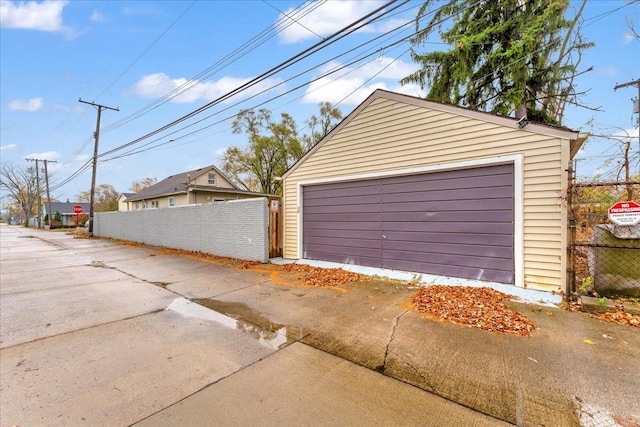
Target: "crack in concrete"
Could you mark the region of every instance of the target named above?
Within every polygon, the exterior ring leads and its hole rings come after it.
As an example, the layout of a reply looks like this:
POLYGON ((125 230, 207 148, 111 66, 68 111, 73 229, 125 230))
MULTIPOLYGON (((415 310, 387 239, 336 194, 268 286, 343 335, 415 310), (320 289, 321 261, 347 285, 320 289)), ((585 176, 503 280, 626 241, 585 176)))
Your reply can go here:
POLYGON ((386 346, 385 352, 382 364, 374 369, 382 374, 386 370, 387 360, 392 342, 393 342, 395 337, 396 329, 399 323, 401 317, 405 315, 408 311, 410 310, 406 309, 394 319, 394 323, 392 329, 390 338, 386 346))

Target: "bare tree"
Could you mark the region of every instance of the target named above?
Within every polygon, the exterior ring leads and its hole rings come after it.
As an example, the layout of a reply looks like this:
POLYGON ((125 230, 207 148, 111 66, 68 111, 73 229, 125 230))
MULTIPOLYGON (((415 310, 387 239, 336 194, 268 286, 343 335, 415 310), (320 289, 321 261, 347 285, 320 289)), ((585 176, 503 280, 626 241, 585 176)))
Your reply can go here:
POLYGON ((6 198, 13 204, 19 207, 20 211, 25 219, 25 224, 27 227, 29 218, 33 216, 37 210, 38 188, 39 188, 36 177, 36 171, 34 167, 20 167, 7 163, 3 163, 0 167, 0 190, 2 190, 2 198, 6 198))
POLYGON ((158 182, 158 179, 154 177, 148 177, 141 180, 139 180, 133 181, 129 189, 131 191, 135 193, 137 193, 151 186, 158 182))
MULTIPOLYGON (((118 211, 118 200, 119 194, 115 188, 108 184, 101 184, 96 187, 94 195, 95 211, 99 212, 118 211)), ((91 194, 89 189, 88 191, 80 192, 76 196, 79 202, 89 202, 91 194)))
POLYGON ((604 167, 611 167, 610 171, 607 175, 611 176, 615 175, 616 182, 624 182, 626 192, 625 196, 626 200, 634 200, 634 187, 632 183, 638 179, 639 175, 633 171, 640 167, 640 158, 634 155, 631 143, 634 138, 627 129, 617 128, 625 135, 593 135, 591 137, 608 139, 617 143, 620 154, 614 154, 605 160, 604 167))

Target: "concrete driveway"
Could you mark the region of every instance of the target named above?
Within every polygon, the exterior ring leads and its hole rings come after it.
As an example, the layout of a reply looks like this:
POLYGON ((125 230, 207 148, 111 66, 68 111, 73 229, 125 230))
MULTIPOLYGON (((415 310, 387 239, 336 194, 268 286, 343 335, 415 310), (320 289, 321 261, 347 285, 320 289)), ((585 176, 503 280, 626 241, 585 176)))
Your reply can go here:
POLYGON ((22 426, 231 425, 347 425, 498 426, 506 423, 370 369, 368 365, 383 366, 387 362, 389 322, 407 310, 386 300, 390 294, 374 295, 366 302, 382 319, 370 325, 370 335, 357 328, 335 340, 325 329, 348 318, 332 301, 351 297, 339 291, 322 289, 297 289, 280 284, 261 271, 241 271, 222 263, 210 263, 184 257, 163 255, 152 249, 123 246, 101 239, 76 239, 63 232, 40 231, 2 224, 0 228, 0 426, 22 426), (343 357, 344 348, 329 352, 332 346, 342 346, 345 341, 352 343, 354 357, 343 357), (379 333, 385 346, 371 346, 379 333))

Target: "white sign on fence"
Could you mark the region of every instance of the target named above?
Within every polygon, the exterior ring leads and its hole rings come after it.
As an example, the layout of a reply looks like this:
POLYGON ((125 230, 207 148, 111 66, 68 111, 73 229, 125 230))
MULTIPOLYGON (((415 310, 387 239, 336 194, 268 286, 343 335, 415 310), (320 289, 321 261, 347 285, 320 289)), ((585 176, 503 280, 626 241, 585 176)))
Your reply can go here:
POLYGON ((631 226, 640 223, 640 205, 632 201, 626 201, 624 202, 619 202, 613 205, 608 211, 608 217, 614 224, 622 226, 631 226))

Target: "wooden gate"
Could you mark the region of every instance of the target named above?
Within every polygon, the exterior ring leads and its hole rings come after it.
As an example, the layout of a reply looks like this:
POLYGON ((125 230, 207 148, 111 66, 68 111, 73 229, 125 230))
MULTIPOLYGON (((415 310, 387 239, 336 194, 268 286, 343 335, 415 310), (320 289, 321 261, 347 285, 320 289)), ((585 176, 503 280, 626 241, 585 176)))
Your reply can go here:
POLYGON ((281 199, 277 197, 269 197, 269 204, 269 258, 282 257, 283 241, 283 219, 282 215, 283 211, 281 199))

